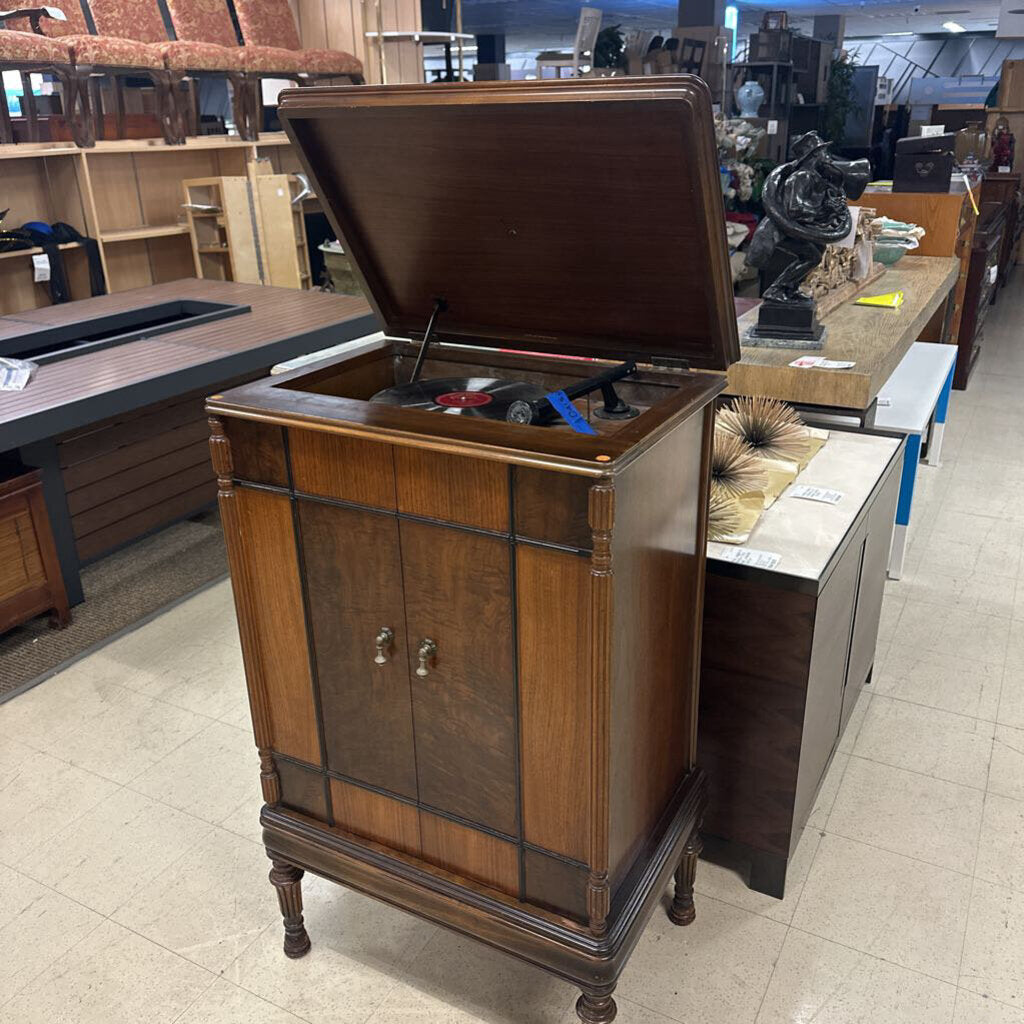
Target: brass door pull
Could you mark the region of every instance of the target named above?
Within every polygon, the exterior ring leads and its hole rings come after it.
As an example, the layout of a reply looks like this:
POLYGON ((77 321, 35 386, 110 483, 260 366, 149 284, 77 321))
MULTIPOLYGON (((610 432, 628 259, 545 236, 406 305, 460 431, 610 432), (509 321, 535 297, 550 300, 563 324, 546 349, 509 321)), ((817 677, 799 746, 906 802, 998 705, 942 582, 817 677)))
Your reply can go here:
POLYGON ((429 670, 427 666, 428 661, 437 654, 437 645, 432 639, 424 638, 421 642, 418 649, 418 655, 419 665, 416 671, 417 676, 421 677, 425 677, 429 674, 429 670))
POLYGON ((386 626, 382 626, 375 639, 376 653, 374 660, 376 664, 381 665, 385 664, 388 660, 385 651, 392 646, 394 638, 393 630, 386 626))

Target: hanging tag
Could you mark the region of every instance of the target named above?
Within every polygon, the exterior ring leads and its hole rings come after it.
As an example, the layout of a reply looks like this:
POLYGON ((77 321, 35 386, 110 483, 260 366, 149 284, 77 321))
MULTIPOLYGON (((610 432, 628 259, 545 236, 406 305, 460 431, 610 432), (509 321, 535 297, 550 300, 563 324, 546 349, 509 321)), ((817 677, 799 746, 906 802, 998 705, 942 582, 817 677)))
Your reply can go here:
POLYGON ((568 397, 564 391, 560 390, 547 394, 547 399, 564 420, 578 433, 593 435, 597 433, 594 429, 586 420, 568 397))
POLYGON ((34 282, 46 282, 50 280, 51 276, 51 268, 49 258, 46 253, 33 255, 32 258, 34 273, 34 282))

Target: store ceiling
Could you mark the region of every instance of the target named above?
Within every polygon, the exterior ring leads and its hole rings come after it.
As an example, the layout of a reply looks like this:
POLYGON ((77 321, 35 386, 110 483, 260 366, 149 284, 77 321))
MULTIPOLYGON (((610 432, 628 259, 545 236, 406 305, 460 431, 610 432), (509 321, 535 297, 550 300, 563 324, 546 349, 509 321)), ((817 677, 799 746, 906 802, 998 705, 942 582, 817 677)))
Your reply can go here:
MULTIPOLYGON (((937 0, 931 3, 897 2, 890 0, 861 0, 845 3, 820 0, 739 0, 742 35, 757 27, 763 10, 787 10, 794 25, 810 32, 810 21, 815 14, 846 14, 848 36, 870 36, 901 32, 943 32, 943 22, 954 21, 971 31, 992 31, 998 18, 999 4, 990 0, 937 0)), ((579 0, 463 0, 463 18, 466 31, 477 33, 505 33, 518 49, 529 49, 532 41, 540 48, 563 43, 572 38, 575 29, 579 0)), ((605 24, 622 24, 625 29, 665 29, 677 24, 678 3, 674 0, 591 0, 592 5, 603 8, 605 24)))

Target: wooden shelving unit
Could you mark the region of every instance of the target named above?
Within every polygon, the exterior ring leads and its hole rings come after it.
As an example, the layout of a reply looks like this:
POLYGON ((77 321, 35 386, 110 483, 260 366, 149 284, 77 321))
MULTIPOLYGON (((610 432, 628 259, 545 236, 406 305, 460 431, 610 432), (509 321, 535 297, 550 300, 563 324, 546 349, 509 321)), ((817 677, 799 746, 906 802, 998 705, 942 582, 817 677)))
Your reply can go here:
MULTIPOLYGON (((249 163, 260 158, 273 173, 291 174, 302 169, 285 133, 272 133, 253 143, 226 136, 208 136, 191 139, 185 146, 167 146, 160 140, 122 140, 101 142, 88 151, 67 143, 0 145, 0 179, 3 183, 1 207, 10 206, 5 225, 15 228, 28 221, 66 222, 82 233, 96 239, 109 290, 115 292, 195 275, 190 230, 182 206, 182 180, 248 173, 249 163)), ((29 249, 0 255, 0 316, 51 304, 47 285, 34 282, 29 249)), ((88 261, 82 246, 67 246, 64 258, 72 299, 90 296, 88 261)))

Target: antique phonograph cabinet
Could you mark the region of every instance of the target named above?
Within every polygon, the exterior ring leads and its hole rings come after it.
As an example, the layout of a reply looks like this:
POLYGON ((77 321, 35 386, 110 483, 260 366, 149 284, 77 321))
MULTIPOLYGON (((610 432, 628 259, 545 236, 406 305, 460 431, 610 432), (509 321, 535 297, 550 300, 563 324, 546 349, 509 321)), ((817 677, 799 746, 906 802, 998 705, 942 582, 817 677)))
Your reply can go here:
POLYGON ((310 947, 301 912, 300 878, 306 869, 474 937, 576 983, 583 1021, 611 1021, 615 980, 674 873, 676 891, 668 913, 680 925, 693 920, 692 888, 705 786, 694 762, 709 462, 714 398, 738 352, 709 94, 695 77, 518 84, 305 89, 284 93, 282 114, 335 229, 357 267, 389 338, 376 349, 252 384, 210 399, 212 442, 266 803, 261 820, 285 924, 285 953, 301 957, 310 947))

